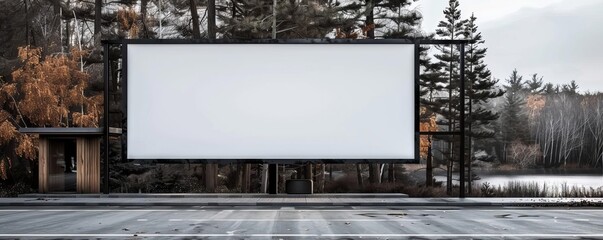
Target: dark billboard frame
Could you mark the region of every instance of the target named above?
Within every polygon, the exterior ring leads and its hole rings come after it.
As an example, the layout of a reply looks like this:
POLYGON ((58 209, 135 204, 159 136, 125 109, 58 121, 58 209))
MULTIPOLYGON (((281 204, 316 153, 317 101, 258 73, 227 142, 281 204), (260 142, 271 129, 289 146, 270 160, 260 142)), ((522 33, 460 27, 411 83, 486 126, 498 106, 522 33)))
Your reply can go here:
MULTIPOLYGON (((422 39, 219 39, 215 40, 209 39, 121 39, 119 40, 102 40, 103 51, 104 111, 103 119, 104 133, 104 193, 109 193, 109 130, 109 107, 110 75, 111 69, 109 52, 112 45, 120 45, 122 62, 121 75, 121 88, 122 96, 121 100, 122 116, 121 142, 122 146, 121 157, 127 161, 131 160, 143 163, 229 163, 233 162, 242 163, 254 163, 271 164, 270 170, 273 164, 325 163, 418 163, 420 159, 420 135, 460 135, 461 160, 463 159, 464 151, 465 131, 435 132, 420 132, 420 45, 458 45, 460 50, 460 98, 465 100, 465 56, 464 45, 473 42, 469 40, 444 40, 422 39), (414 159, 128 159, 127 154, 127 66, 128 44, 263 44, 395 44, 414 45, 414 82, 415 106, 414 110, 415 118, 415 148, 414 159)), ((460 119, 460 129, 465 129, 465 104, 461 104, 460 119)), ((461 197, 464 197, 464 171, 460 171, 461 186, 461 197)), ((465 170, 464 161, 460 161, 460 168, 465 170)))

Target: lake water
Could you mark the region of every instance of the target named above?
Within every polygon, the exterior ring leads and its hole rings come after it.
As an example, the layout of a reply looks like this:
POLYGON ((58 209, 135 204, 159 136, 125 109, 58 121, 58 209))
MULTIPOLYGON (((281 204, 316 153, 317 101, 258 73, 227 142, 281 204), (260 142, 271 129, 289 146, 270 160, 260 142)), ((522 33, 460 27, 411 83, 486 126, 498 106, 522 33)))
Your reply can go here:
MULTIPOLYGON (((548 187, 560 187, 565 184, 569 187, 573 187, 598 188, 603 187, 603 175, 600 170, 546 170, 524 170, 502 171, 487 171, 477 172, 477 175, 482 179, 474 181, 474 186, 481 186, 483 182, 487 182, 493 186, 505 186, 511 181, 531 183, 536 183, 543 187, 544 183, 548 187)), ((446 180, 446 176, 435 176, 436 181, 441 181, 445 184, 446 180)), ((454 175, 453 179, 458 179, 458 175, 454 175)), ((453 182, 458 185, 458 180, 453 182)))

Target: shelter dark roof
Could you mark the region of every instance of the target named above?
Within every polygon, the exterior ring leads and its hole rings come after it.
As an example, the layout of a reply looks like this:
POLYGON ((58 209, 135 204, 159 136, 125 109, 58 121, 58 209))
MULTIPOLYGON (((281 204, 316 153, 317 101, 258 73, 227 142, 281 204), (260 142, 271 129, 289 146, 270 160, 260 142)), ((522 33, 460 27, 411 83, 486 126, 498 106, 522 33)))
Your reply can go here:
POLYGON ((34 127, 36 128, 20 128, 18 132, 28 134, 52 135, 101 135, 104 133, 103 128, 87 128, 81 127, 61 128, 57 127, 43 128, 34 127))

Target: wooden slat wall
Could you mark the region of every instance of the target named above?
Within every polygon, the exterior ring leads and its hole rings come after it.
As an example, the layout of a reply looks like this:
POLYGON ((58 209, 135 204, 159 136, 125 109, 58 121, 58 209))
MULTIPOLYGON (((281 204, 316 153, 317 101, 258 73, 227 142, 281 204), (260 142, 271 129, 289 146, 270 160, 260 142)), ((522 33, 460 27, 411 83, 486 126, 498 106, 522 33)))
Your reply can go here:
POLYGON ((48 139, 42 138, 40 138, 39 141, 39 163, 38 161, 39 166, 38 171, 39 171, 38 175, 39 175, 38 179, 39 179, 38 189, 39 193, 47 193, 48 191, 48 172, 49 174, 48 168, 49 154, 50 156, 49 149, 49 143, 48 139))
POLYGON ((101 138, 89 138, 81 137, 76 139, 77 143, 77 193, 100 193, 100 148, 101 138))

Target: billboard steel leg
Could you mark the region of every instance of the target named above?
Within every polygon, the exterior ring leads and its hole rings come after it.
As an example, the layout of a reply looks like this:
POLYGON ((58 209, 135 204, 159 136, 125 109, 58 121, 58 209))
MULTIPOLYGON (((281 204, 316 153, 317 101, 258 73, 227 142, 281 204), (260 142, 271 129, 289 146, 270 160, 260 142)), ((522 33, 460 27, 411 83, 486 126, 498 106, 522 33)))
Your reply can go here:
POLYGON ((110 92, 109 81, 110 68, 109 59, 109 44, 103 44, 103 60, 104 66, 103 70, 104 92, 104 113, 103 117, 104 137, 104 154, 103 158, 104 168, 104 181, 103 194, 109 194, 109 132, 109 90, 110 92))
POLYGON ((278 165, 276 164, 269 164, 268 169, 268 193, 271 194, 278 194, 278 165))
POLYGON ((460 183, 459 195, 460 199, 465 197, 465 181, 466 183, 465 174, 465 121, 465 44, 459 44, 460 50, 460 105, 461 103, 460 110, 460 168, 459 185, 460 183))

